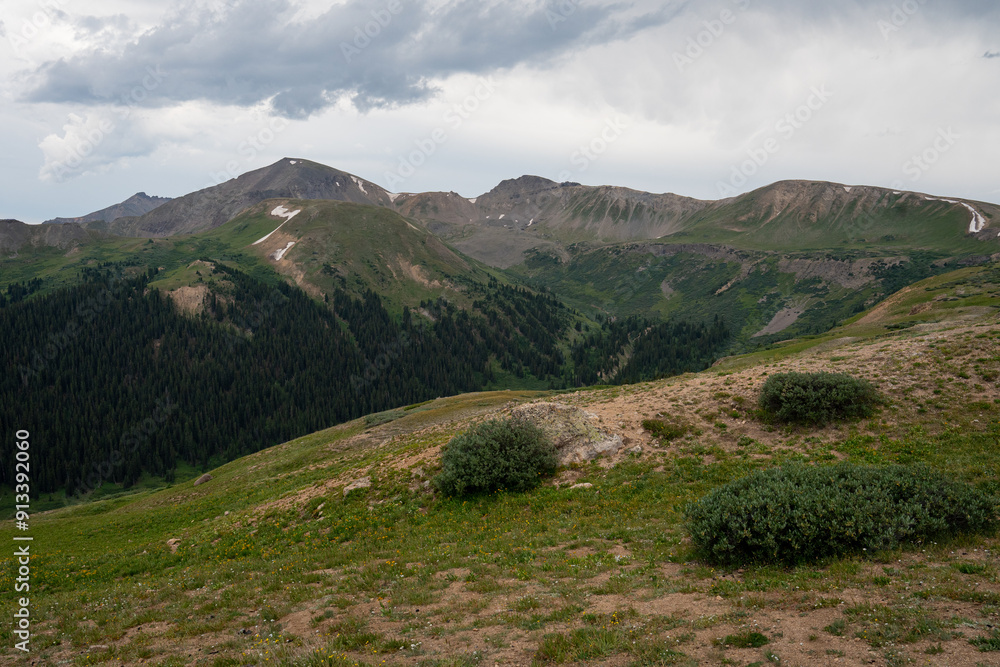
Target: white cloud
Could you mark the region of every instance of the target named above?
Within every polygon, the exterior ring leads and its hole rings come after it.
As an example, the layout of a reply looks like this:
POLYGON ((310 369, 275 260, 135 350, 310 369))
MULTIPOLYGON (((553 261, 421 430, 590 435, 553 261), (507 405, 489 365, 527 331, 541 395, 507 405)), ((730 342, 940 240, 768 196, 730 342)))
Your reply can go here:
POLYGON ((102 173, 132 157, 147 155, 155 149, 158 143, 157 138, 144 131, 135 121, 109 110, 88 113, 84 117, 72 113, 62 128, 62 134, 51 134, 43 138, 38 145, 45 159, 38 176, 44 180, 60 182, 87 174, 102 173))

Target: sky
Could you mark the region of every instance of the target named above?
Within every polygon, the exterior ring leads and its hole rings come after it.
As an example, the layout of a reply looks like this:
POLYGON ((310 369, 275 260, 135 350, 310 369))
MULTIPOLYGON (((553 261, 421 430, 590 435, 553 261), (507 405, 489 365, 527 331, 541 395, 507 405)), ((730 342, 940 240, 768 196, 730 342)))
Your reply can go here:
POLYGON ((454 191, 469 198, 482 194, 504 179, 530 174, 558 180, 719 199, 787 179, 825 180, 852 185, 873 185, 1000 203, 1000 4, 994 0, 693 0, 594 2, 587 0, 220 0, 1 0, 0 5, 0 146, 0 217, 32 222, 81 215, 122 201, 137 191, 174 198, 288 157, 311 159, 355 174, 395 192, 454 191))

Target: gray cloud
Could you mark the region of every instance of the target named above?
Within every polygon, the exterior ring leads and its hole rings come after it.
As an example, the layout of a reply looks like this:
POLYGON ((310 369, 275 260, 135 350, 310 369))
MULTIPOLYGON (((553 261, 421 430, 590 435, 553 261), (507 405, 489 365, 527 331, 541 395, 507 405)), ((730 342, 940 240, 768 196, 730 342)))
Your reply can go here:
POLYGON ((983 58, 990 59, 996 58, 1000 57, 1000 51, 993 52, 989 51, 988 51, 984 53, 983 58))
POLYGON ((118 54, 96 49, 70 58, 45 63, 28 77, 40 82, 24 96, 27 101, 94 104, 113 103, 134 88, 151 68, 164 74, 163 82, 150 92, 147 104, 164 106, 190 100, 204 100, 221 104, 251 105, 269 100, 277 113, 294 118, 306 118, 346 96, 361 110, 414 103, 435 94, 430 80, 458 73, 483 73, 527 63, 537 66, 582 48, 625 38, 670 20, 682 1, 643 14, 627 3, 592 5, 573 0, 525 3, 456 0, 436 9, 430 0, 347 1, 308 21, 293 23, 281 18, 295 10, 289 0, 240 0, 219 11, 190 6, 129 42, 118 54))

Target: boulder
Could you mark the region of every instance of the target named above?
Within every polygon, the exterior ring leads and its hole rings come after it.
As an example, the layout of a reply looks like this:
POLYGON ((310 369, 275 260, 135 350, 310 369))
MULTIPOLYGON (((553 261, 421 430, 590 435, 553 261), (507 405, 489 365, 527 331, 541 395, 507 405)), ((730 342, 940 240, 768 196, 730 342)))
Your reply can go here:
POLYGON ((194 481, 193 485, 198 486, 212 480, 213 478, 211 474, 205 473, 194 481))
POLYGON ((371 487, 372 482, 370 476, 365 476, 353 482, 344 488, 343 495, 346 496, 353 491, 371 487))
POLYGON ((596 416, 579 408, 561 403, 542 402, 517 406, 511 410, 512 416, 525 418, 540 428, 555 446, 559 463, 563 466, 587 462, 599 457, 617 454, 624 446, 621 436, 609 434, 598 427, 598 420, 596 416))

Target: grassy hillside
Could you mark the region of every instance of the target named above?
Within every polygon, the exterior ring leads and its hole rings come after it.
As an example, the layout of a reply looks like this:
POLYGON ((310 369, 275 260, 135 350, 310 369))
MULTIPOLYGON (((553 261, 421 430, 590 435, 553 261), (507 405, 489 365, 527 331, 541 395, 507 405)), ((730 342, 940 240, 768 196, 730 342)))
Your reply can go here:
MULTIPOLYGON (((790 568, 762 566, 722 572, 697 562, 681 523, 684 506, 722 483, 785 462, 920 462, 996 493, 1000 476, 1000 270, 969 268, 915 285, 833 333, 725 362, 706 372, 651 383, 558 394, 503 392, 464 395, 373 415, 272 448, 213 470, 213 480, 61 509, 31 517, 33 660, 46 664, 163 665, 522 665, 904 664, 993 665, 1000 642, 1000 565, 997 538, 968 538, 790 568), (626 443, 622 455, 566 469, 533 492, 457 500, 441 498, 428 488, 441 446, 476 419, 533 399, 583 406, 626 443), (870 379, 887 396, 887 404, 871 419, 817 428, 772 426, 755 419, 754 396, 767 375, 786 370, 841 370, 870 379), (641 421, 659 416, 686 431, 670 443, 652 438, 641 421), (349 485, 365 477, 372 486, 347 492, 349 485)), ((0 599, 13 604, 13 559, 1 557, 0 599)), ((20 665, 8 624, 0 631, 2 659, 20 665)), ((11 540, 12 526, 5 522, 0 539, 11 540)))
POLYGON ((981 255, 954 255, 944 251, 894 247, 824 251, 775 252, 704 243, 665 240, 600 247, 571 246, 568 260, 546 251, 530 251, 525 263, 509 270, 529 282, 552 290, 569 304, 590 315, 601 314, 618 317, 639 314, 704 322, 720 315, 734 333, 735 351, 744 351, 796 336, 822 334, 912 282, 989 259, 981 255))
MULTIPOLYGON (((992 253, 998 248, 994 240, 980 239, 968 234, 972 215, 962 203, 910 192, 896 192, 880 188, 861 186, 851 187, 828 183, 785 180, 735 198, 716 202, 692 216, 681 232, 668 237, 687 242, 721 243, 747 249, 794 252, 805 250, 839 250, 848 249, 871 251, 874 247, 884 252, 921 249, 957 253, 992 253)), ((989 224, 1000 211, 996 205, 979 202, 970 202, 989 224)))
POLYGON ((416 306, 421 300, 443 297, 465 306, 464 285, 503 277, 501 273, 459 255, 428 232, 388 209, 346 202, 276 199, 254 205, 231 221, 209 232, 152 239, 114 237, 96 238, 69 249, 35 246, 21 248, 17 255, 0 258, 0 291, 12 283, 40 280, 40 294, 80 282, 81 269, 108 264, 130 267, 136 272, 155 267, 161 274, 152 286, 170 291, 202 282, 196 261, 203 259, 225 263, 271 283, 281 278, 295 284, 317 299, 339 287, 357 295, 372 288, 397 310, 403 305, 416 306), (301 212, 283 225, 285 219, 269 214, 279 205, 301 212), (275 231, 265 242, 253 244, 275 231), (290 242, 295 243, 276 259, 290 242))
POLYGON ((310 200, 270 200, 249 209, 225 225, 207 235, 233 247, 243 247, 312 294, 327 293, 338 287, 357 293, 372 288, 391 304, 415 306, 422 300, 444 296, 462 302, 462 284, 466 282, 484 282, 497 273, 458 255, 425 229, 416 226, 391 210, 352 203, 310 200), (286 223, 270 214, 278 204, 301 212, 286 223), (278 260, 274 258, 290 243, 294 243, 278 260), (273 231, 266 241, 252 245, 273 231))

